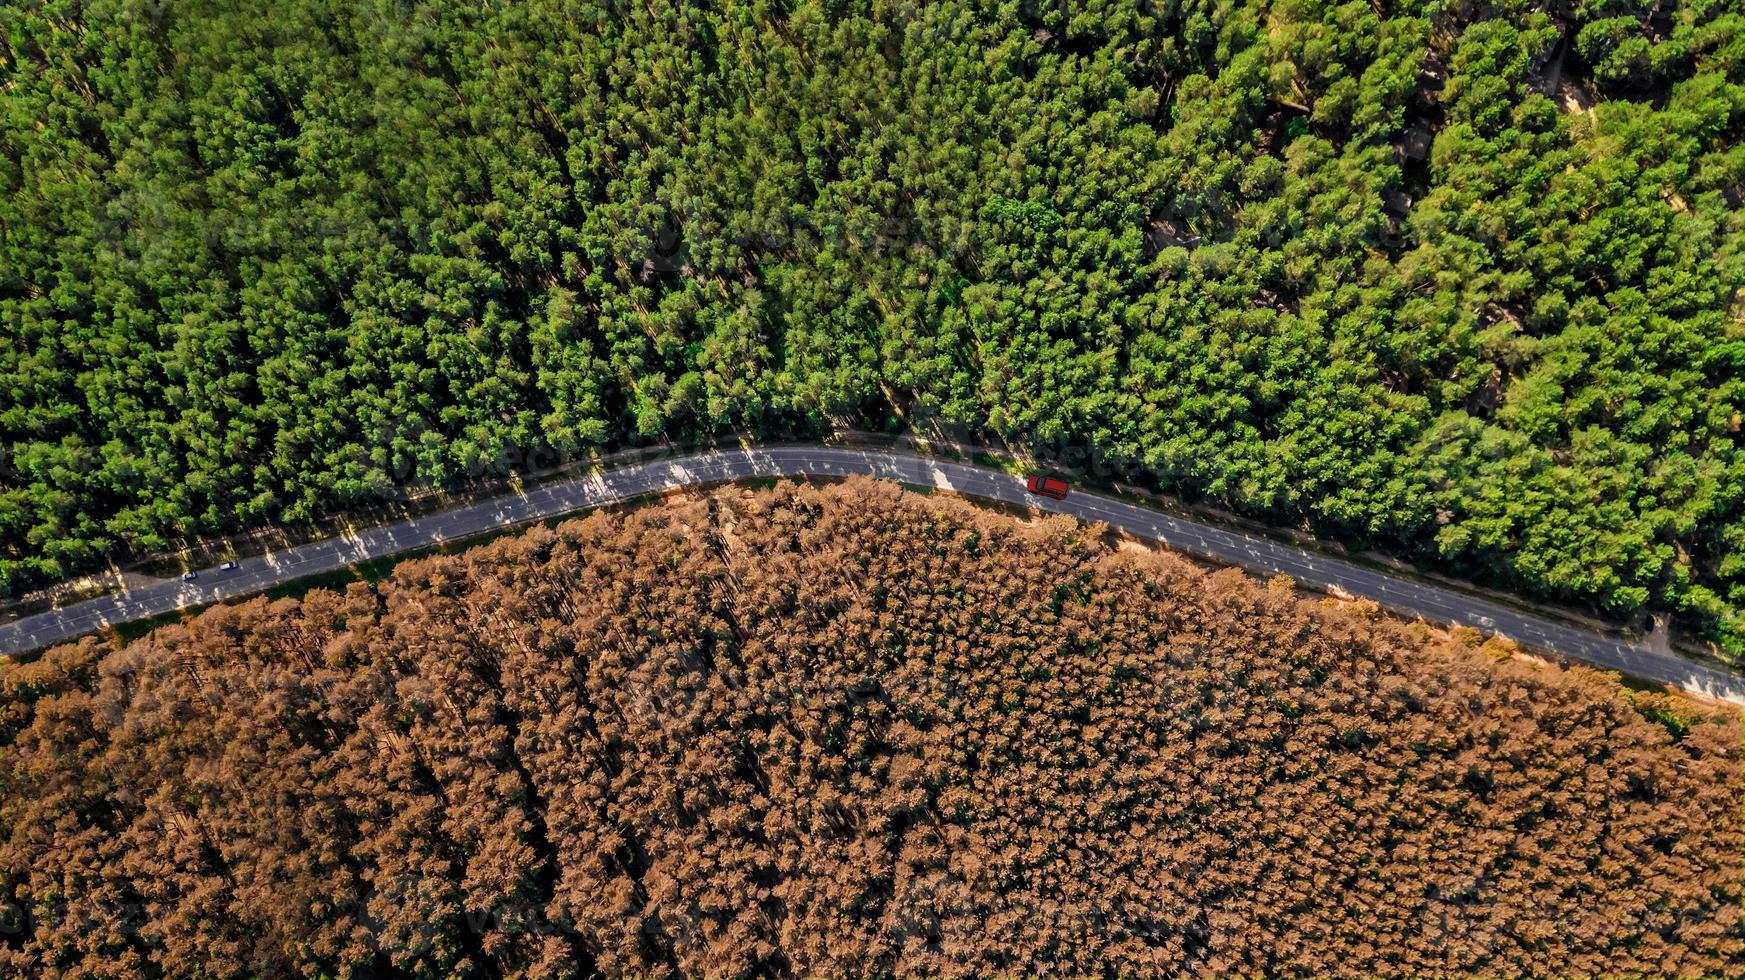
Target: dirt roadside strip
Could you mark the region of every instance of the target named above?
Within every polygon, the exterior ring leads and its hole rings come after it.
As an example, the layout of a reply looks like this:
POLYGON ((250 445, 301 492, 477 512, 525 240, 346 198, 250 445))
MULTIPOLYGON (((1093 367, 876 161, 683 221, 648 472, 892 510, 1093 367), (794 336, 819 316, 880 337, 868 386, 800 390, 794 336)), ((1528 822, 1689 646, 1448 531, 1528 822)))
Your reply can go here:
POLYGON ((1470 626, 1506 636, 1535 650, 1745 706, 1745 677, 1479 598, 1285 544, 1235 532, 1082 489, 1059 501, 1028 495, 1019 479, 1000 471, 967 463, 877 450, 793 445, 716 451, 625 466, 543 485, 528 491, 342 535, 249 559, 233 570, 201 569, 193 581, 170 581, 76 603, 0 625, 0 654, 19 653, 69 640, 106 627, 249 594, 359 563, 667 490, 763 477, 868 475, 1104 523, 1116 529, 1203 558, 1264 573, 1286 574, 1305 586, 1370 599, 1387 610, 1441 624, 1470 626))

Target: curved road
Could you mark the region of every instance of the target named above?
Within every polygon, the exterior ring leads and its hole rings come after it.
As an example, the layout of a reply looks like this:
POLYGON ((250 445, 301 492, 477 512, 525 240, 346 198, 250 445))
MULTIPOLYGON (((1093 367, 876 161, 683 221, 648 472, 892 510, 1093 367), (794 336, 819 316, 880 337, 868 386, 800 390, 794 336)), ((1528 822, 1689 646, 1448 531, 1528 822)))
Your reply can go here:
POLYGON ((808 446, 787 446, 723 451, 627 466, 551 484, 526 492, 337 537, 246 560, 235 570, 202 569, 193 582, 167 582, 78 603, 0 625, 0 653, 16 653, 64 641, 107 626, 255 592, 357 563, 673 488, 762 477, 869 475, 1104 522, 1112 527, 1203 558, 1266 573, 1282 573, 1311 588, 1339 590, 1367 598, 1392 611, 1440 623, 1468 625, 1504 635, 1538 650, 1739 704, 1745 704, 1745 677, 1466 595, 1267 540, 1254 538, 1095 493, 1076 491, 1060 502, 1028 494, 1019 480, 1009 474, 967 464, 897 453, 808 446))

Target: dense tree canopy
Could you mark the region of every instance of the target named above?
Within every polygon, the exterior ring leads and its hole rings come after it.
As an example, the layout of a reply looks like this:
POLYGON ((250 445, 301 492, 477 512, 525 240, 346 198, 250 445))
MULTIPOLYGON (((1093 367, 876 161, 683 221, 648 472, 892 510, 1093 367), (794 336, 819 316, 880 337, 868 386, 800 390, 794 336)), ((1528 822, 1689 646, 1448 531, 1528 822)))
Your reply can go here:
POLYGON ((1738 976, 1745 965, 1740 916, 1740 722, 1663 696, 1634 695, 1600 675, 1508 660, 1376 616, 1161 555, 1117 550, 1065 517, 1034 525, 861 481, 825 488, 731 489, 540 529, 461 554, 409 562, 381 585, 215 609, 114 652, 89 639, 0 672, 0 963, 5 976, 798 976, 1738 976))
POLYGON ((1739 304, 1745 147, 1745 6, 1738 0, 1400 0, 1103 0, 1080 6, 1027 2, 476 3, 453 0, 22 0, 0 7, 0 580, 9 591, 195 534, 290 520, 481 471, 648 439, 818 432, 837 424, 953 424, 1047 451, 1084 446, 1117 471, 1352 541, 1434 559, 1444 568, 1625 614, 1651 603, 1678 612, 1736 651, 1745 650, 1745 334, 1739 304))

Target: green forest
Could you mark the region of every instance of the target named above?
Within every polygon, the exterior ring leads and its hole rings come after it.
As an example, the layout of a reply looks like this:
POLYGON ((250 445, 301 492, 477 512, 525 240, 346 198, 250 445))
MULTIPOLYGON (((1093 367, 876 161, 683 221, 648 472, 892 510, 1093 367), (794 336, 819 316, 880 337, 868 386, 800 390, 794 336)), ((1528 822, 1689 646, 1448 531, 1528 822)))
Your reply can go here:
POLYGON ((658 440, 814 436, 842 426, 963 432, 1049 457, 1086 453, 1104 472, 1511 589, 1625 616, 1663 608, 1731 654, 1745 653, 1745 258, 1745 4, 1740 0, 1090 1, 588 3, 582 0, 17 0, 0 7, 0 585, 7 594, 200 535, 314 518, 418 488, 658 440))
POLYGON ((1557 667, 1380 617, 1371 603, 1338 603, 1116 543, 1068 517, 1031 522, 858 479, 845 484, 687 494, 398 565, 386 581, 218 607, 117 649, 91 637, 0 668, 0 969, 5 977, 622 978, 1738 977, 1745 969, 1741 908, 1741 716, 1662 694, 1622 692, 1616 677, 1557 667))

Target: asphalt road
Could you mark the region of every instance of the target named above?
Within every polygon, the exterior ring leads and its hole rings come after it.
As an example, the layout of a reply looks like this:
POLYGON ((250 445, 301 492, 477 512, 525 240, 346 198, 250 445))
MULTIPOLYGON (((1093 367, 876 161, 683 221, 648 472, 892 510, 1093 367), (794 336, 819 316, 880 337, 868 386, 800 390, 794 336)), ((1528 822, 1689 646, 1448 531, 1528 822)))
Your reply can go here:
POLYGON ((1745 677, 1463 594, 1282 544, 1207 525, 1095 493, 1075 491, 1061 502, 1028 494, 1019 479, 1005 473, 966 464, 887 452, 797 446, 723 451, 617 468, 486 501, 244 560, 237 570, 202 569, 193 582, 167 582, 74 604, 0 625, 0 653, 14 653, 54 644, 109 626, 251 593, 349 565, 672 488, 761 477, 870 475, 1097 521, 1196 556, 1265 573, 1284 573, 1304 585, 1369 598, 1388 610, 1442 624, 1468 625, 1507 636, 1536 650, 1745 705, 1745 677))

